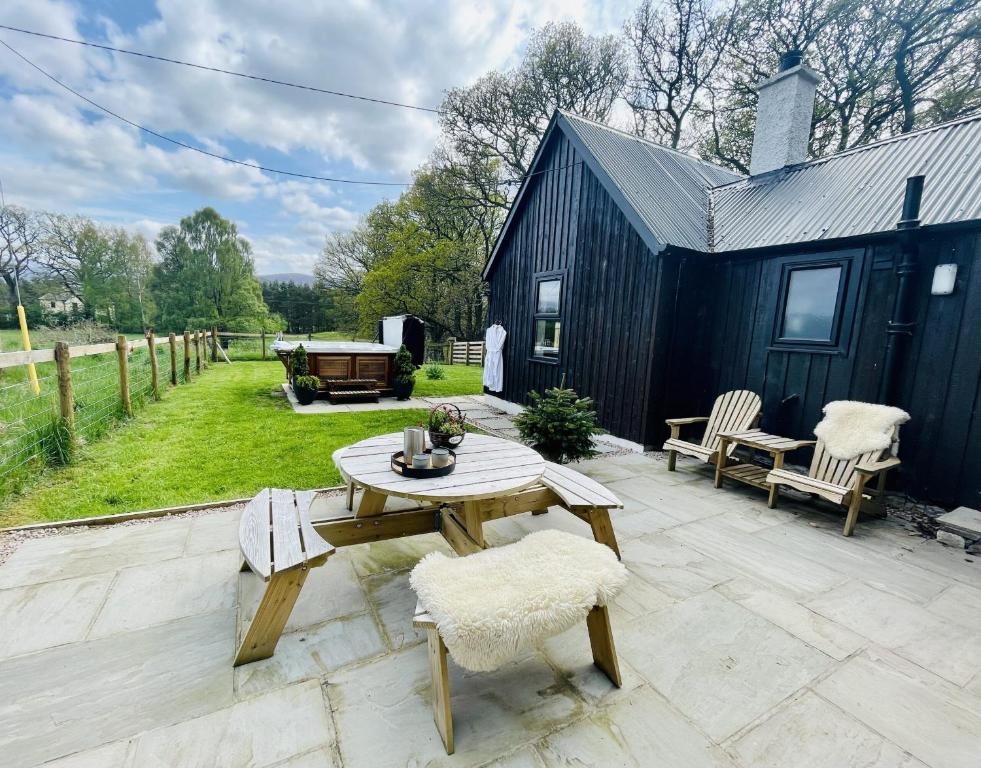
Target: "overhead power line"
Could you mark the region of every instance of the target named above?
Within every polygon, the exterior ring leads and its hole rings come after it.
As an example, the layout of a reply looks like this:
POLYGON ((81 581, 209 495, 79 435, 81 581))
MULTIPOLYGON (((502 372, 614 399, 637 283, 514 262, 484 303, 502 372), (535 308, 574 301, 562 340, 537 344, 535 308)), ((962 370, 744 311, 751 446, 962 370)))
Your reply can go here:
POLYGON ((0 39, 0 44, 6 48, 26 63, 62 88, 74 95, 96 109, 122 122, 159 139, 189 150, 236 165, 270 173, 309 180, 356 185, 385 186, 411 186, 411 182, 395 182, 360 180, 329 177, 302 173, 269 167, 233 158, 206 150, 160 133, 133 121, 97 103, 69 86, 29 59, 4 41, 0 39))
MULTIPOLYGON (((35 70, 60 87, 91 106, 123 123, 139 130, 158 139, 188 150, 235 165, 274 174, 307 180, 354 185, 404 187, 411 186, 413 182, 398 182, 349 179, 316 175, 275 168, 237 159, 206 150, 158 132, 123 116, 98 103, 66 84, 1 39, 0 44, 35 70)), ((583 161, 575 161, 566 165, 527 173, 520 177, 497 180, 497 184, 505 185, 520 184, 533 176, 560 171, 580 165, 583 161)))
POLYGON ((0 24, 0 29, 33 36, 127 55, 226 75, 275 85, 367 102, 439 114, 439 109, 364 96, 297 83, 215 67, 147 53, 114 47, 85 40, 76 39, 0 24))

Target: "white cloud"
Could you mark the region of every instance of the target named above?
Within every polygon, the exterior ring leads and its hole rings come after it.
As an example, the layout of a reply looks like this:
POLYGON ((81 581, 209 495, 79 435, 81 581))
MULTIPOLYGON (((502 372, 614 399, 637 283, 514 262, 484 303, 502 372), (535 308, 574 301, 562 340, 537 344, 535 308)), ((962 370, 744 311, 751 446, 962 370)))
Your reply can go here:
MULTIPOLYGON (((532 29, 550 20, 576 19, 589 32, 615 31, 634 5, 634 0, 517 0, 513 2, 418 0, 410 5, 394 0, 279 2, 264 0, 156 0, 156 19, 123 32, 111 19, 86 14, 85 7, 60 0, 6 0, 4 22, 72 38, 84 37, 79 24, 96 25, 110 44, 199 63, 375 97, 436 107, 448 88, 469 83, 489 69, 514 65, 532 29)), ((0 165, 7 188, 17 191, 17 201, 35 208, 81 212, 119 223, 174 221, 205 201, 234 210, 242 230, 252 232, 258 263, 279 269, 309 268, 326 232, 349 230, 377 196, 327 183, 286 180, 164 144, 87 107, 0 48, 0 165)), ((297 90, 5 32, 2 37, 46 69, 92 99, 136 122, 218 153, 316 175, 404 181, 427 158, 439 135, 436 115, 297 90)), ((398 194, 398 188, 381 188, 377 194, 398 194)))

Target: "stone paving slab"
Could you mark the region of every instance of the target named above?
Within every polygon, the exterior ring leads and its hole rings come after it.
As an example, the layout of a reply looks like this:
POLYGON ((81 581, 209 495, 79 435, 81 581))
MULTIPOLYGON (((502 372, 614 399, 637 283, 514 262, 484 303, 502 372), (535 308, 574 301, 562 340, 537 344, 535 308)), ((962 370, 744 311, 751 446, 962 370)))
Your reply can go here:
MULTIPOLYGON (((625 685, 618 690, 593 666, 584 626, 573 628, 494 673, 471 675, 450 664, 458 754, 448 759, 433 724, 426 644, 410 623, 416 599, 408 584, 409 570, 429 551, 451 552, 438 534, 343 549, 312 572, 273 658, 232 670, 237 612, 248 618, 261 584, 253 575, 238 575, 237 510, 73 533, 25 542, 0 569, 0 764, 29 768, 125 768, 201 766, 289 768, 462 765, 501 768, 661 766, 668 768, 887 768, 955 768, 981 765, 981 572, 975 558, 910 534, 887 520, 864 521, 850 540, 840 537, 841 510, 788 498, 772 511, 756 489, 731 486, 716 491, 704 466, 682 460, 673 474, 657 457, 623 454, 580 463, 577 468, 616 490, 627 506, 611 516, 631 578, 610 609, 625 685)), ((498 546, 550 527, 589 537, 589 527, 562 509, 509 518, 487 524, 487 541, 498 546)), ((342 497, 317 497, 317 514, 341 511, 342 497)))

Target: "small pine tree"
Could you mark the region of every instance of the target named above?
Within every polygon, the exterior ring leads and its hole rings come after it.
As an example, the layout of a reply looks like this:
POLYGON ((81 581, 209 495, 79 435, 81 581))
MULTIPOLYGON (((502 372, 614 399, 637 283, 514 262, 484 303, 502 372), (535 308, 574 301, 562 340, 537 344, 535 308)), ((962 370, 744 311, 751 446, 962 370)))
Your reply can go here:
POLYGON ((309 375, 308 357, 307 353, 302 344, 300 344, 294 350, 291 355, 291 360, 292 374, 295 379, 299 377, 309 375))
POLYGON ((530 403, 524 411, 515 418, 515 423, 523 439, 547 459, 559 463, 565 463, 595 456, 592 437, 597 428, 593 401, 589 398, 580 398, 572 388, 557 387, 547 390, 543 395, 537 392, 529 392, 530 403))
POLYGON ((403 343, 400 347, 395 357, 394 366, 394 377, 396 381, 403 383, 415 382, 415 366, 412 360, 412 355, 403 343))

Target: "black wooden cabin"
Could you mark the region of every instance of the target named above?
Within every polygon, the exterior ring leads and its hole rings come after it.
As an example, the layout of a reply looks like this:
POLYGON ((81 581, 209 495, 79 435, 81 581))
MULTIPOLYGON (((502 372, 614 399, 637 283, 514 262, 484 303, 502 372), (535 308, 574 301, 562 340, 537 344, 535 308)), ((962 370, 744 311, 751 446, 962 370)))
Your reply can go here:
POLYGON ((981 118, 966 119, 889 139, 813 162, 793 163, 746 177, 568 113, 555 113, 484 272, 490 288, 489 320, 505 326, 504 391, 492 394, 516 403, 526 403, 527 393, 565 383, 595 400, 601 425, 612 434, 657 449, 667 436, 664 418, 707 414, 715 395, 733 388, 750 388, 763 396, 763 429, 808 439, 826 401, 848 399, 897 404, 913 415, 901 433, 901 481, 912 495, 944 504, 978 504, 981 491, 981 183, 981 118), (949 294, 941 284, 953 269, 945 266, 933 286, 937 265, 956 265, 956 280, 949 294), (918 182, 906 183, 909 177, 923 177, 922 202, 917 206, 918 182))

